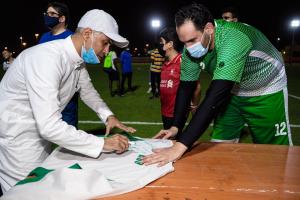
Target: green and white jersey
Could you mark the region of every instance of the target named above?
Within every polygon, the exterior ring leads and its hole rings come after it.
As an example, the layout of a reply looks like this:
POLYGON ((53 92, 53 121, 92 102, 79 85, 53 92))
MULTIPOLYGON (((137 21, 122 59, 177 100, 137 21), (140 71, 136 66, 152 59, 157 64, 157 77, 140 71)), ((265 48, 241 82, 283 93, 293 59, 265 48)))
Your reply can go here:
POLYGON ((185 48, 182 57, 181 75, 181 80, 188 81, 193 81, 198 80, 201 69, 205 69, 207 71, 213 76, 213 80, 218 80, 218 79, 235 81, 236 83, 232 91, 232 93, 238 96, 257 96, 274 93, 280 91, 286 86, 287 82, 283 59, 280 53, 260 31, 253 27, 244 23, 228 22, 221 20, 215 20, 215 46, 213 50, 209 52, 201 59, 192 59, 185 48))

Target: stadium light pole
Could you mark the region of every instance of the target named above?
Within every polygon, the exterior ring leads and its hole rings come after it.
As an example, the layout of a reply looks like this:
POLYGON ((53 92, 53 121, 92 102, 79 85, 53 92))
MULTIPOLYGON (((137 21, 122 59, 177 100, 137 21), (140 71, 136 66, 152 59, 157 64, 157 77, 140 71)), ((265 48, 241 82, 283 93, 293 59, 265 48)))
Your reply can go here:
POLYGON ((20 39, 20 43, 22 47, 23 40, 23 37, 21 35, 19 39, 20 39))
POLYGON ((23 48, 25 48, 27 44, 28 43, 24 42, 22 44, 23 48))
POLYGON ((155 34, 154 45, 157 41, 157 32, 161 25, 161 23, 159 19, 152 19, 151 22, 151 26, 154 30, 155 34))
POLYGON ((278 50, 279 50, 279 44, 281 39, 279 38, 281 37, 277 37, 276 40, 276 42, 278 50))
POLYGON ((34 34, 36 41, 37 43, 38 41, 39 34, 37 33, 34 34))
POLYGON ((300 26, 300 20, 296 19, 293 19, 290 24, 290 25, 292 29, 292 40, 291 49, 290 58, 290 62, 291 64, 291 59, 293 55, 294 51, 295 38, 294 37, 296 29, 300 26))

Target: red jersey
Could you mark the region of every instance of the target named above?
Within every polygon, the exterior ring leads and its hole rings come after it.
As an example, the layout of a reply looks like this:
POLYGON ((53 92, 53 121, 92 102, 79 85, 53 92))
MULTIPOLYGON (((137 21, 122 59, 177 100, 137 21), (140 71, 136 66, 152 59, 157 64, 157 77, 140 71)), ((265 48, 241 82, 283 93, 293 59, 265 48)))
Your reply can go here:
POLYGON ((167 61, 163 64, 161 72, 160 92, 161 108, 161 112, 163 116, 169 117, 173 117, 174 115, 175 100, 180 81, 180 70, 181 58, 181 54, 178 54, 173 60, 169 61, 167 61))

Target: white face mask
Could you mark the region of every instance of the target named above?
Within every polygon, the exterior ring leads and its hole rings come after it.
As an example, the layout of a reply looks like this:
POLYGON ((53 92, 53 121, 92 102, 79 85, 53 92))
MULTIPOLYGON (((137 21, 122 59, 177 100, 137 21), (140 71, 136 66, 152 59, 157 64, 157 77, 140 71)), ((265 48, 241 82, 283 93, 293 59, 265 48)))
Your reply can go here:
POLYGON ((187 47, 187 49, 191 56, 195 58, 199 58, 205 55, 208 51, 208 49, 210 44, 211 38, 211 34, 210 36, 208 44, 206 48, 204 48, 201 42, 203 38, 204 33, 203 32, 200 42, 198 42, 189 47, 187 47))

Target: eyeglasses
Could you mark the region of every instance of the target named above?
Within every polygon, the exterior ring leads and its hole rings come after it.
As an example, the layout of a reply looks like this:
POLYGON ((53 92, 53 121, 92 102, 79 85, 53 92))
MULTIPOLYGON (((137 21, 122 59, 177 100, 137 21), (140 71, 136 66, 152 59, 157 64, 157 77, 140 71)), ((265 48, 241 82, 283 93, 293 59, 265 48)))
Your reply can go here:
POLYGON ((47 15, 51 17, 57 16, 60 17, 61 15, 60 14, 55 12, 49 11, 50 12, 46 12, 42 14, 47 15))

